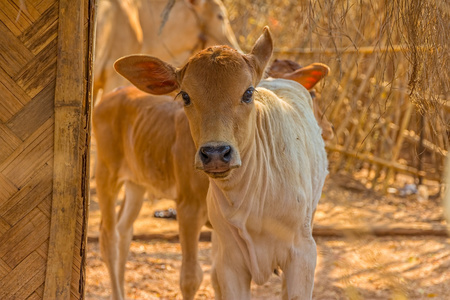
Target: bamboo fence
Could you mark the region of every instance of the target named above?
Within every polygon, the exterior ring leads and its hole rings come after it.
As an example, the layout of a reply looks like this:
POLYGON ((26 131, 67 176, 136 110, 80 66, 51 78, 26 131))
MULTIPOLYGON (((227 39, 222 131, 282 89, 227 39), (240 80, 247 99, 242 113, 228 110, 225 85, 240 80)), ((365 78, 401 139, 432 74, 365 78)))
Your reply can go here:
POLYGON ((0 2, 0 226, 0 299, 83 299, 84 291, 86 230, 87 226, 89 145, 90 87, 94 14, 94 2, 87 0, 82 1, 62 0, 30 1, 8 0, 0 2))
POLYGON ((433 2, 410 2, 401 0, 385 1, 360 0, 348 1, 306 1, 272 0, 262 3, 255 1, 223 0, 228 9, 232 26, 243 49, 247 49, 259 35, 263 26, 270 25, 275 45, 274 58, 291 59, 302 65, 318 62, 327 64, 332 72, 317 89, 321 94, 321 107, 335 128, 335 138, 327 143, 331 173, 343 172, 364 177, 364 183, 371 188, 385 191, 399 178, 398 174, 405 174, 419 185, 424 179, 442 182, 444 162, 449 146, 450 129, 449 68, 450 59, 449 16, 450 11, 433 2))

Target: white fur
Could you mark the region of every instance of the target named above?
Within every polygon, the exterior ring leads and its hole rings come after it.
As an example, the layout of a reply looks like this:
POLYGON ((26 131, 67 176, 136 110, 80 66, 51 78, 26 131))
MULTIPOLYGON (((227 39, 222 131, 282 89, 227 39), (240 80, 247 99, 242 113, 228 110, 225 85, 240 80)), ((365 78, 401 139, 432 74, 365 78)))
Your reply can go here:
POLYGON ((242 166, 234 171, 233 178, 225 182, 211 178, 207 201, 209 218, 217 235, 214 247, 213 283, 215 287, 217 299, 246 299, 250 297, 247 287, 251 278, 260 285, 268 280, 274 269, 280 267, 286 275, 286 287, 285 296, 291 299, 309 299, 312 295, 314 272, 316 261, 316 248, 312 235, 312 220, 327 173, 327 159, 321 132, 313 113, 311 97, 305 88, 296 82, 281 79, 261 81, 255 95, 255 103, 257 111, 257 125, 255 139, 251 149, 242 154, 242 166))

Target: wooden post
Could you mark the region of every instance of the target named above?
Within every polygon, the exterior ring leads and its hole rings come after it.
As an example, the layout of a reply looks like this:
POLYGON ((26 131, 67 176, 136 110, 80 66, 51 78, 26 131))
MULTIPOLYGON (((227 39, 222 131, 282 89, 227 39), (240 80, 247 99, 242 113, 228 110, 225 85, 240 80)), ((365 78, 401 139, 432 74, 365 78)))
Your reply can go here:
MULTIPOLYGON (((86 179, 89 161, 88 157, 89 121, 89 102, 90 94, 88 86, 90 78, 90 62, 88 44, 92 43, 91 30, 90 26, 85 27, 85 15, 86 11, 93 17, 92 10, 86 10, 89 1, 60 0, 59 5, 58 51, 55 98, 54 165, 52 205, 50 234, 47 265, 44 293, 43 299, 71 299, 71 291, 74 257, 76 239, 80 239, 76 234, 78 213, 81 206, 87 205, 88 197, 86 179)), ((77 284, 76 298, 83 295, 77 284)), ((81 270, 83 262, 77 259, 76 263, 81 270)), ((81 279, 75 278, 76 283, 81 279)))

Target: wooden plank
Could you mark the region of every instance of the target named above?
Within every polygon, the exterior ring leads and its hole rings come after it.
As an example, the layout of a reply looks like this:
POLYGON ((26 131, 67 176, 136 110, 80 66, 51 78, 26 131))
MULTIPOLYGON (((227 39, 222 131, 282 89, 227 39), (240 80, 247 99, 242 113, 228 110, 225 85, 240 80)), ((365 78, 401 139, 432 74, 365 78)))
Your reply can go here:
POLYGON ((44 278, 42 272, 45 272, 45 260, 35 252, 33 252, 5 277, 4 280, 0 281, 0 299, 4 300, 11 299, 21 299, 16 297, 14 295, 22 289, 27 289, 27 284, 37 275, 42 274, 41 278, 44 278))
POLYGON ((50 238, 44 294, 44 299, 69 299, 72 277, 72 271, 77 210, 77 204, 80 199, 80 192, 82 184, 81 172, 80 168, 82 155, 78 143, 80 139, 82 120, 83 116, 82 107, 85 95, 84 70, 83 66, 85 50, 83 46, 84 35, 83 26, 84 1, 61 0, 59 6, 58 55, 57 73, 55 97, 55 124, 54 147, 55 154, 54 165, 53 194, 50 238))
POLYGON ((44 88, 20 111, 6 124, 10 130, 22 140, 24 140, 28 137, 48 120, 53 116, 54 103, 53 98, 55 86, 55 82, 54 80, 44 88))

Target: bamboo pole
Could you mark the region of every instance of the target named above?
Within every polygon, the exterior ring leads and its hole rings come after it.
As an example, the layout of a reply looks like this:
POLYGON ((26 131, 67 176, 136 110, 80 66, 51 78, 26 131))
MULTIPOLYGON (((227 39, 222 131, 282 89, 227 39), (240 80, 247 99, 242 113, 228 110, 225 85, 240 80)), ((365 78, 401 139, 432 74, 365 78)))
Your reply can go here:
MULTIPOLYGON (((408 100, 408 102, 405 114, 403 115, 402 122, 401 122, 399 134, 397 136, 396 144, 392 150, 392 154, 391 161, 392 163, 387 172, 383 187, 383 191, 386 191, 391 180, 393 176, 394 168, 392 165, 396 162, 400 153, 401 148, 403 144, 404 139, 404 135, 402 134, 401 134, 407 127, 410 121, 413 106, 408 100)), ((416 175, 420 177, 421 177, 423 173, 419 169, 416 175)))
POLYGON ((427 176, 426 172, 422 171, 419 173, 416 168, 405 165, 400 164, 394 161, 390 161, 380 158, 374 156, 374 155, 367 153, 360 153, 353 151, 349 151, 338 145, 327 145, 326 147, 328 150, 338 152, 347 156, 350 156, 362 160, 377 164, 383 166, 391 167, 403 173, 408 174, 419 176, 419 175, 424 176, 433 180, 437 179, 427 176))
MULTIPOLYGON (((406 109, 409 104, 409 102, 406 95, 406 91, 404 91, 404 87, 408 86, 407 85, 407 78, 403 77, 400 83, 400 87, 397 91, 397 102, 398 106, 394 109, 394 114, 393 124, 400 124, 402 113, 406 109)), ((393 141, 397 139, 395 138, 400 134, 404 134, 399 131, 399 126, 395 125, 396 127, 391 126, 392 122, 388 127, 392 128, 390 137, 392 142, 393 141)), ((396 170, 394 170, 393 169, 392 178, 395 178, 396 174, 396 170)), ((382 188, 386 191, 387 190, 387 186, 386 186, 382 188)), ((403 72, 403 68, 400 68, 399 72, 403 72)))
MULTIPOLYGON (((353 127, 344 145, 345 150, 351 148, 351 143, 354 143, 353 148, 361 144, 365 137, 366 136, 362 135, 362 141, 357 142, 355 136, 361 128, 365 123, 369 123, 370 118, 370 114, 367 110, 367 113, 361 113, 357 122, 353 127)), ((365 76, 360 84, 356 94, 353 97, 353 101, 354 103, 358 101, 366 90, 375 70, 377 64, 377 60, 373 60, 370 65, 365 76)), ((352 158, 350 157, 346 163, 346 168, 352 164, 352 158)), ((366 109, 369 110, 369 107, 366 109)))
POLYGON ((339 95, 338 99, 335 103, 334 107, 330 115, 330 120, 335 120, 339 112, 343 102, 347 95, 348 90, 351 85, 349 81, 350 81, 350 78, 356 78, 357 68, 355 68, 356 63, 356 59, 355 59, 353 64, 352 71, 350 72, 346 72, 341 82, 339 83, 342 88, 342 89, 338 91, 339 95))
MULTIPOLYGON (((314 225, 313 230, 313 237, 333 237, 342 238, 354 236, 375 236, 379 237, 392 236, 434 236, 449 237, 448 229, 444 226, 420 228, 402 227, 377 226, 373 227, 355 227, 333 226, 314 225)), ((179 242, 179 234, 140 234, 133 236, 133 240, 149 241, 152 240, 162 240, 172 242, 179 242)), ((211 231, 201 231, 199 241, 210 242, 211 240, 211 231)), ((89 237, 88 241, 91 243, 96 243, 99 241, 98 237, 89 237)))
MULTIPOLYGON (((342 89, 338 92, 340 93, 337 101, 332 110, 330 118, 334 123, 336 119, 337 120, 342 120, 338 123, 334 125, 336 125, 335 135, 337 139, 342 135, 342 133, 346 128, 352 116, 352 110, 346 110, 344 117, 340 116, 338 119, 338 114, 343 112, 341 108, 346 100, 349 101, 347 95, 352 82, 357 75, 357 62, 355 58, 353 65, 352 71, 346 73, 341 83, 342 89)), ((342 156, 338 163, 337 161, 331 171, 333 173, 338 171, 343 163, 347 157, 342 156)))
MULTIPOLYGON (((330 55, 336 55, 336 53, 347 54, 370 54, 384 52, 402 52, 409 48, 407 45, 393 45, 391 46, 376 46, 356 47, 352 46, 341 48, 327 48, 323 49, 319 48, 289 48, 291 49, 283 48, 274 48, 273 52, 274 54, 291 55, 300 55, 298 54, 307 55, 315 55, 319 54, 330 55)), ((426 50, 429 50, 429 47, 422 47, 426 50)))

